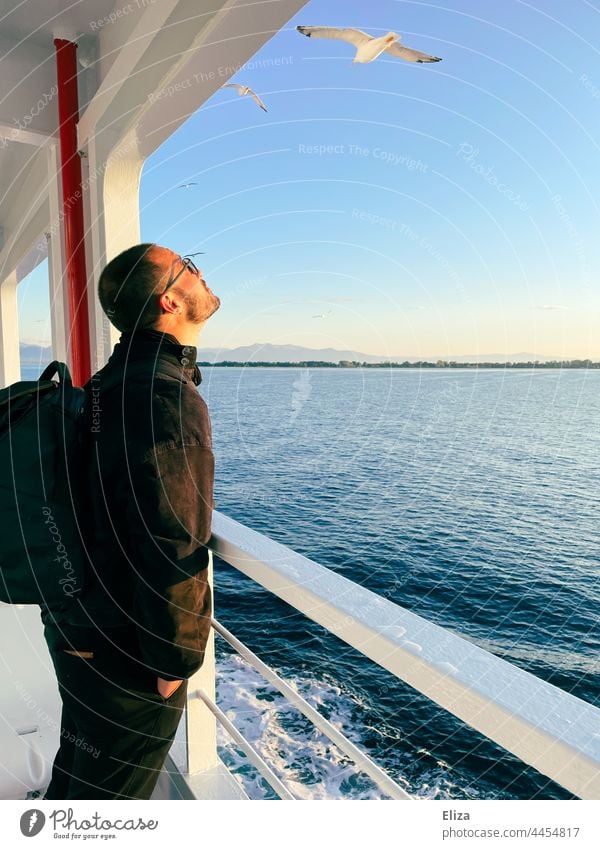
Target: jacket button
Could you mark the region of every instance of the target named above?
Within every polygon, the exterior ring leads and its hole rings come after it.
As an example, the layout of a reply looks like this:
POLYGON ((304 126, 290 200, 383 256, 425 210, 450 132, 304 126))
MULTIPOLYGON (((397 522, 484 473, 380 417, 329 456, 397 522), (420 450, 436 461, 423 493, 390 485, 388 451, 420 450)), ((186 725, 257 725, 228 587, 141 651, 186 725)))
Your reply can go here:
POLYGON ((191 347, 187 346, 186 346, 182 349, 182 353, 187 356, 187 355, 191 354, 193 350, 191 347))
POLYGON ((184 357, 181 360, 181 364, 185 366, 189 364, 189 362, 188 358, 184 357))

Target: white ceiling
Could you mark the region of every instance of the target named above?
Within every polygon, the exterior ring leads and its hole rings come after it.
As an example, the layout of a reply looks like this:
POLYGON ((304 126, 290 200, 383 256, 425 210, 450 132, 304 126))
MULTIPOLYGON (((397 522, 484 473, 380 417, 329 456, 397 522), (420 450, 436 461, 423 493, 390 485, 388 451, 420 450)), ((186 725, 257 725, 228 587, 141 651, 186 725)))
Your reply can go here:
POLYGON ((115 6, 115 0, 57 0, 0 0, 0 33, 17 41, 23 39, 43 45, 52 43, 53 37, 65 37, 74 38, 85 33, 98 32, 97 22, 105 18, 115 6))

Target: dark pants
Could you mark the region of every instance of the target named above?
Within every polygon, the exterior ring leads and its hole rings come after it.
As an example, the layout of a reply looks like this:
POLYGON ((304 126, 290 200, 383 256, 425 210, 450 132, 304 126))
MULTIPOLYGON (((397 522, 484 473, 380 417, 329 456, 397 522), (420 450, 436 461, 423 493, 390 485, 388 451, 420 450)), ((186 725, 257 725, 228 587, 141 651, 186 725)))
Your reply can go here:
POLYGON ((96 629, 71 627, 62 631, 46 625, 45 634, 56 673, 63 706, 61 719, 60 746, 53 765, 52 776, 45 798, 58 800, 79 799, 150 799, 182 715, 186 700, 187 680, 166 700, 156 689, 156 674, 143 665, 140 659, 135 631, 128 627, 107 629, 104 633, 96 629), (80 651, 82 656, 70 655, 65 649, 80 651))

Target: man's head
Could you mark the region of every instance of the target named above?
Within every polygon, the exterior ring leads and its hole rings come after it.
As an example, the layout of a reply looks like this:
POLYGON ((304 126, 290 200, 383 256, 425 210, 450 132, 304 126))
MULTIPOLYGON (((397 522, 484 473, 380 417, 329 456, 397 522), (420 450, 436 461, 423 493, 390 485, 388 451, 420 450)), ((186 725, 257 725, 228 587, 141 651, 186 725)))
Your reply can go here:
POLYGON ((183 343, 194 344, 201 327, 220 306, 220 300, 207 286, 200 271, 184 262, 183 258, 169 249, 147 243, 134 246, 120 254, 107 265, 101 274, 99 282, 99 297, 102 307, 112 324, 123 332, 148 328, 171 333, 183 343))

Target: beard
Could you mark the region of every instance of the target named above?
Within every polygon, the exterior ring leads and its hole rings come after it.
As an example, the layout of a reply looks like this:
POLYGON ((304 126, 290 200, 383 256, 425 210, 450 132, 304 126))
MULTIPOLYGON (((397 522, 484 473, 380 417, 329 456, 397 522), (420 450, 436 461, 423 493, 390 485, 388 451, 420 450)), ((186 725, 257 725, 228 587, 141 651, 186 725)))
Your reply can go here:
POLYGON ((207 298, 207 293, 195 293, 193 292, 185 297, 184 302, 186 313, 186 320, 194 324, 199 324, 203 323, 216 312, 220 305, 220 299, 210 291, 207 298))

